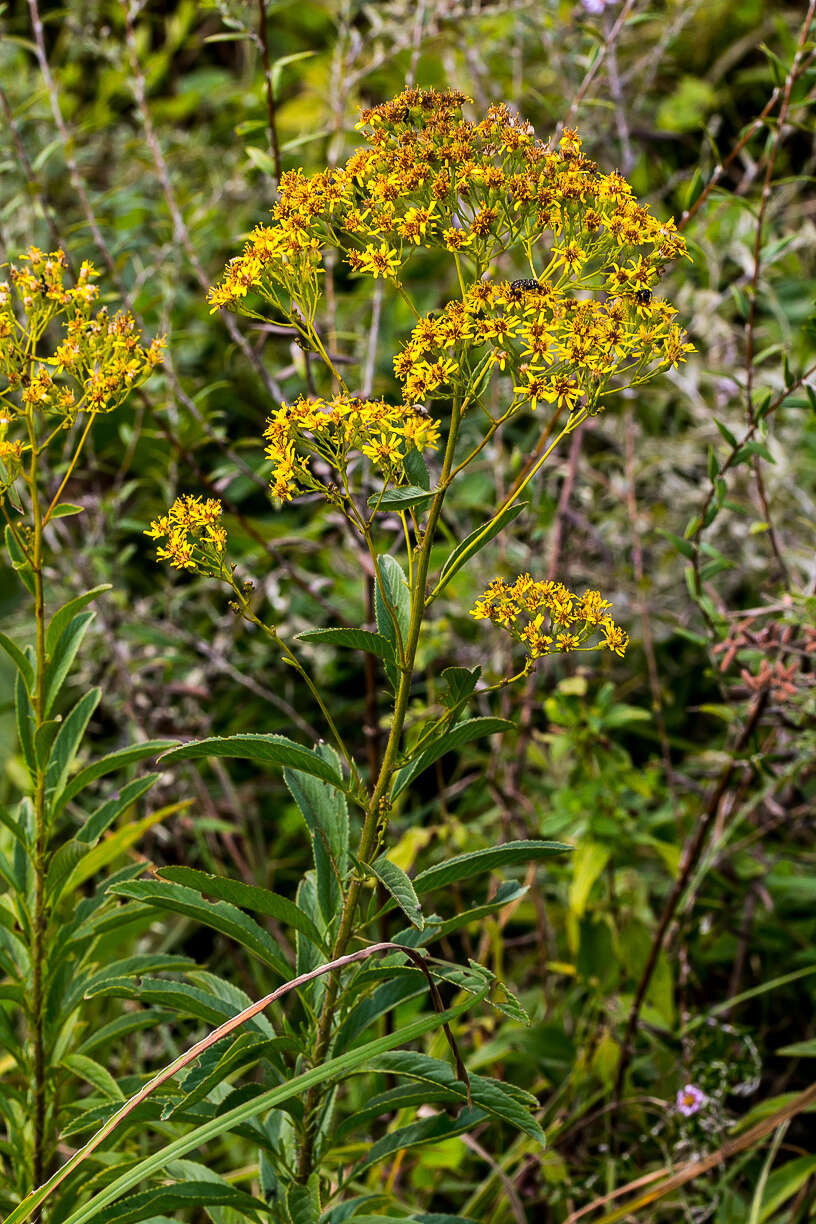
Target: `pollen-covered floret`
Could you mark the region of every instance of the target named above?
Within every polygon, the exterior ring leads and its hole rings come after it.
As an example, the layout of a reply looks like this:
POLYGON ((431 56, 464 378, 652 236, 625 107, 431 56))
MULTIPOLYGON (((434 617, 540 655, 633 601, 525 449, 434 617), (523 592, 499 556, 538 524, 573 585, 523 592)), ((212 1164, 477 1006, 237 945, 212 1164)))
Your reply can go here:
POLYGON ((623 657, 629 641, 628 635, 609 616, 610 603, 602 598, 599 591, 588 589, 580 597, 559 582, 534 580, 529 573, 522 573, 512 584, 496 577, 469 613, 476 619, 485 619, 506 630, 514 639, 522 644, 531 661, 551 653, 607 649, 623 657))
POLYGON ((154 520, 144 534, 157 541, 166 541, 157 547, 156 555, 158 560, 168 560, 172 567, 212 574, 221 574, 226 547, 226 532, 221 522, 223 510, 220 500, 210 498, 202 500, 200 496, 188 494, 177 498, 167 513, 154 520))

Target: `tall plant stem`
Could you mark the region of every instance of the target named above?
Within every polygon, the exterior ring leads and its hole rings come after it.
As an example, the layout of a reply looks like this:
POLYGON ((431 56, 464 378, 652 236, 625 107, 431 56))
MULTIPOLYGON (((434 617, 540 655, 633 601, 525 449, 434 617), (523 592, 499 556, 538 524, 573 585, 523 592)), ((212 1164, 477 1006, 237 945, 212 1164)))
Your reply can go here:
MULTIPOLYGON (((369 862, 378 842, 378 832, 387 815, 388 793, 398 757, 400 742, 410 696, 415 658, 425 611, 425 593, 431 550, 453 464, 461 414, 460 404, 454 402, 439 488, 429 510, 428 519, 416 563, 411 595, 410 616, 391 727, 377 778, 366 809, 357 854, 358 863, 362 866, 369 862)), ((320 1099, 320 1089, 308 1089, 304 1102, 304 1135, 298 1158, 298 1180, 305 1183, 312 1172, 314 1156, 316 1109, 320 1099)), ((329 977, 319 1020, 313 1056, 315 1066, 326 1057, 331 1039, 333 1018, 340 980, 336 972, 329 977)), ((354 921, 363 881, 361 875, 354 875, 346 895, 331 959, 338 959, 345 954, 353 933, 354 921)))
MULTIPOLYGON (((45 883, 47 840, 45 801, 45 770, 37 757, 35 761, 34 901, 32 918, 31 969, 32 988, 29 1026, 32 1049, 34 1114, 33 1152, 32 1170, 34 1185, 39 1186, 47 1173, 46 1110, 46 1080, 43 991, 46 916, 45 907, 45 883)), ((35 686, 32 696, 35 718, 35 755, 38 742, 37 733, 46 719, 45 674, 46 670, 45 615, 42 556, 43 519, 37 484, 37 448, 33 422, 29 416, 27 424, 31 446, 29 481, 33 521, 33 536, 31 563, 34 585, 35 617, 35 686)))

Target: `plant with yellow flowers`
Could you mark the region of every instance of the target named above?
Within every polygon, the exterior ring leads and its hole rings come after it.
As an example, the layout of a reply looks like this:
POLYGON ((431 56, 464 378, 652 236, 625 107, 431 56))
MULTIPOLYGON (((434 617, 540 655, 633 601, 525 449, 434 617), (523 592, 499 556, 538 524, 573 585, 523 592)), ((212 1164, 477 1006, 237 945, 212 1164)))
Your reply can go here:
MULTIPOLYGON (((65 1222, 83 1224, 128 1190, 170 1173, 172 1161, 238 1127, 258 1145, 260 1185, 275 1219, 310 1224, 339 1220, 367 1202, 369 1168, 387 1155, 499 1120, 543 1142, 534 1098, 520 1089, 466 1071, 454 1041, 457 1017, 483 1001, 522 1021, 524 1011, 491 972, 478 964, 456 965, 425 952, 449 927, 430 901, 455 883, 499 867, 568 852, 569 846, 543 841, 509 842, 434 863, 411 878, 389 855, 389 826, 396 809, 410 800, 416 780, 443 756, 481 737, 512 732, 512 723, 490 715, 467 717, 468 704, 518 679, 555 653, 605 650, 622 657, 629 640, 599 590, 578 593, 530 574, 492 582, 471 613, 509 633, 525 656, 521 671, 486 685, 478 668, 448 667, 440 678, 438 704, 416 716, 417 653, 437 601, 453 578, 525 510, 519 496, 565 437, 621 393, 684 361, 691 349, 673 307, 656 292, 664 265, 688 252, 672 221, 654 217, 618 173, 605 173, 585 156, 573 130, 551 147, 506 106, 492 106, 480 120, 464 117, 465 95, 413 89, 361 114, 362 144, 343 165, 312 175, 285 173, 269 223, 259 224, 209 295, 211 307, 289 326, 312 361, 303 395, 271 408, 263 440, 274 501, 324 503, 344 518, 356 546, 366 549, 375 579, 375 622, 364 627, 315 627, 293 642, 284 640, 251 583, 237 576, 218 503, 186 493, 146 531, 173 567, 218 578, 230 588, 232 610, 262 630, 316 700, 332 742, 309 746, 261 730, 184 744, 165 754, 163 762, 230 756, 281 767, 314 848, 314 865, 292 899, 181 867, 115 886, 118 894, 158 909, 179 910, 223 930, 229 908, 232 934, 283 979, 283 985, 207 1039, 216 1049, 167 1104, 189 1127, 162 1150, 118 1174, 65 1222), (350 277, 380 281, 413 320, 393 361, 395 384, 380 400, 361 395, 335 358, 321 314, 326 252, 344 261, 350 277), (440 559, 441 511, 469 467, 510 420, 528 413, 548 414, 551 441, 482 524, 440 559), (316 643, 367 652, 381 668, 389 699, 386 743, 375 767, 338 726, 310 670, 310 647, 316 643), (452 291, 432 315, 421 315, 406 285, 406 270, 430 255, 449 262, 452 291), (261 1065, 263 1087, 221 1109, 229 1070, 261 1065), (428 991, 434 1009, 373 1035, 370 1027, 401 1003, 428 991), (371 1108, 347 1117, 344 1086, 351 1075, 373 1074, 371 1108), (292 962, 244 910, 271 915, 294 930, 292 962), (409 1045, 442 1025, 452 1048, 453 1064, 409 1045), (270 1018, 263 1050, 246 1033, 226 1036, 266 1007, 270 1018), (396 1112, 397 1123, 378 1139, 347 1147, 355 1126, 369 1136, 376 1117, 396 1112), (385 915, 397 911, 405 925, 387 941, 375 936, 385 915), (454 1111, 417 1117, 417 1103, 439 1100, 454 1111), (439 983, 455 987, 449 1007, 440 998, 439 983)), ((391 1180, 376 1204, 416 1220, 391 1180)), ((504 887, 477 910, 480 918, 508 903, 504 887)), ((200 1050, 167 1069, 167 1079, 200 1050)))
POLYGON ((7 264, 8 279, 0 283, 0 505, 5 521, 5 544, 34 628, 28 642, 0 633, 0 646, 14 664, 16 720, 21 760, 19 801, 0 812, 12 853, 0 853, 3 895, 0 899, 0 981, 4 1006, 0 1011, 0 1045, 4 1064, 0 1104, 9 1140, 0 1150, 0 1183, 21 1195, 43 1182, 56 1166, 59 1138, 71 1120, 83 1085, 115 1082, 94 1056, 107 1040, 95 1043, 80 1020, 85 991, 105 968, 106 955, 98 950, 105 923, 115 930, 117 903, 102 890, 82 898, 83 884, 135 838, 129 833, 107 849, 98 844, 108 828, 148 790, 157 775, 134 779, 102 804, 92 804, 87 788, 99 777, 157 752, 162 743, 143 744, 78 767, 87 726, 102 696, 97 687, 66 703, 65 691, 73 663, 95 613, 86 607, 109 587, 80 592, 58 607, 47 587, 54 521, 83 511, 62 499, 97 414, 113 412, 161 361, 161 340, 144 347, 131 315, 100 308, 93 266, 84 262, 75 278, 61 249, 47 254, 31 247, 19 263, 7 264))

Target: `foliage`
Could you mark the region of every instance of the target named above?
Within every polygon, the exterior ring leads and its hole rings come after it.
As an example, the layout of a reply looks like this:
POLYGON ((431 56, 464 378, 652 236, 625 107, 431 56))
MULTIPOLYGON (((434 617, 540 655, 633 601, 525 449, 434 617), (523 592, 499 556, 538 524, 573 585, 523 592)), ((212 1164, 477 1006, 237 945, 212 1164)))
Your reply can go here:
POLYGON ((67 1174, 41 1208, 53 1220, 191 1218, 506 1220, 642 1219, 803 1220, 813 1217, 811 1109, 813 704, 813 238, 807 184, 812 165, 813 7, 667 3, 321 4, 37 5, 0 14, 1 244, 17 268, 2 315, 38 349, 1 338, 14 369, 0 442, 11 534, 3 584, 0 959, 2 1209, 60 1165, 67 1174), (48 280, 95 291, 86 260, 103 266, 102 301, 69 305, 80 355, 63 343, 48 280), (585 224, 619 210, 655 241, 629 251, 608 224, 585 224), (149 532, 181 578, 153 566, 144 528, 149 532), (18 287, 48 313, 32 330, 18 287))

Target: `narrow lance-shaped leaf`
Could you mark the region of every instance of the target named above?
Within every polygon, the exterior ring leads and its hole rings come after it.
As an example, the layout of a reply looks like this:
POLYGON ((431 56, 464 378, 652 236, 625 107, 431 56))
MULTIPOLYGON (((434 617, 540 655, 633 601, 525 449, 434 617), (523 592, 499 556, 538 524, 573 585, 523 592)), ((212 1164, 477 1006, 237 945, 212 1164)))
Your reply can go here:
POLYGON ((394 781, 392 795, 394 799, 419 775, 448 752, 453 751, 479 738, 514 728, 514 724, 508 720, 490 717, 467 719, 433 741, 416 759, 397 772, 394 781))
POLYGON ((409 878, 405 872, 383 855, 373 862, 366 865, 366 869, 372 873, 385 887, 414 927, 421 931, 425 926, 420 903, 409 878))
POLYGON ((323 942, 320 933, 310 917, 288 899, 262 887, 209 874, 197 869, 186 867, 168 867, 160 870, 158 874, 163 879, 190 887, 207 896, 212 896, 229 902, 244 909, 269 916, 299 931, 321 948, 323 942))
POLYGON ((215 737, 186 744, 163 754, 161 759, 164 764, 185 760, 216 757, 252 760, 262 764, 273 764, 292 768, 322 779, 342 789, 345 785, 339 771, 318 755, 282 735, 270 734, 244 733, 226 737, 215 737))
POLYGON ((50 655, 65 630, 74 617, 90 602, 105 591, 112 589, 111 584, 102 584, 80 595, 69 601, 57 610, 50 619, 46 631, 46 652, 50 655))
POLYGON ((521 513, 528 503, 524 502, 517 502, 506 507, 494 518, 468 535, 451 553, 444 564, 439 579, 433 592, 434 596, 438 595, 468 560, 477 553, 521 513))
POLYGON ((393 643, 380 634, 367 630, 352 628, 328 627, 306 631, 297 635, 300 641, 340 646, 362 650, 392 663, 395 658, 393 643))
POLYGON ((414 888, 419 895, 455 882, 488 872, 507 865, 525 865, 531 862, 556 855, 571 852, 572 847, 563 843, 539 840, 521 840, 483 849, 458 856, 420 872, 413 880, 414 888))
POLYGON ((180 913, 224 934, 246 948, 272 968, 285 980, 290 972, 271 937, 256 922, 234 906, 224 901, 206 902, 199 893, 181 885, 159 880, 144 880, 121 884, 113 887, 110 891, 165 911, 180 913))

